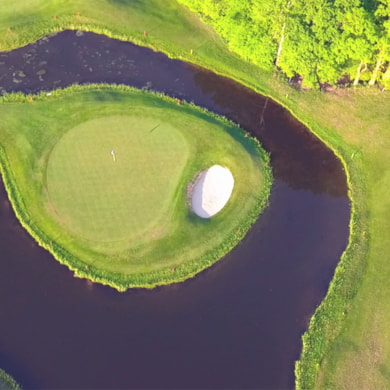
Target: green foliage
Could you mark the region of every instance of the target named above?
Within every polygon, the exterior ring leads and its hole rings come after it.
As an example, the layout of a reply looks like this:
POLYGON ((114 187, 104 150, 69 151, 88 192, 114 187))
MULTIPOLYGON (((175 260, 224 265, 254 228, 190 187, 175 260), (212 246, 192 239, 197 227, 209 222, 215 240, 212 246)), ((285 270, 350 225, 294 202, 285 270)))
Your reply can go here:
POLYGON ((289 77, 300 75, 303 79, 303 84, 309 87, 319 86, 323 83, 335 84, 341 77, 348 77, 357 85, 360 79, 369 78, 371 85, 378 79, 387 85, 389 76, 387 72, 390 54, 389 43, 389 1, 368 2, 361 0, 331 0, 327 1, 309 0, 204 0, 177 0, 200 14, 206 22, 210 23, 225 40, 230 50, 237 53, 242 57, 266 69, 270 69, 274 64, 289 77), (365 71, 368 77, 361 77, 365 71))
POLYGON ((237 53, 242 57, 264 68, 271 69, 274 59, 273 54, 277 48, 275 34, 277 29, 276 24, 271 16, 275 16, 276 10, 272 7, 269 1, 269 8, 261 10, 254 5, 251 0, 235 1, 237 0, 222 0, 218 1, 210 0, 203 1, 197 0, 181 0, 180 2, 186 5, 196 12, 200 13, 207 22, 211 23, 216 30, 224 39, 230 50, 237 53))

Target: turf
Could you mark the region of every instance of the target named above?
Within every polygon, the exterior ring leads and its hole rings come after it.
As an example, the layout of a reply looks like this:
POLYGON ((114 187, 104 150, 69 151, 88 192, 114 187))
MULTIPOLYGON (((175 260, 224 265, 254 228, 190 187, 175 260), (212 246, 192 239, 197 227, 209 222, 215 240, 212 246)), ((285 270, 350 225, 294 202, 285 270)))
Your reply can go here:
POLYGON ((165 229, 170 219, 170 209, 174 206, 176 186, 189 157, 189 148, 186 140, 179 130, 175 129, 171 124, 141 116, 122 115, 105 117, 84 122, 68 131, 55 146, 50 156, 46 178, 49 197, 55 213, 70 229, 86 239, 94 241, 115 241, 136 238, 153 230, 157 231, 165 229))
POLYGON ((246 133, 231 123, 184 102, 179 106, 173 99, 125 87, 93 86, 75 87, 35 97, 33 103, 21 95, 6 96, 0 106, 0 143, 3 148, 2 159, 6 185, 19 218, 34 237, 79 276, 107 284, 122 290, 132 287, 148 287, 180 281, 192 276, 217 261, 240 241, 266 204, 271 182, 270 170, 266 166, 268 157, 255 141, 246 137, 246 133), (196 179, 198 173, 217 163, 231 169, 236 184, 229 202, 219 214, 210 220, 202 220, 192 212, 187 194, 188 185, 196 179), (7 99, 14 99, 14 103, 7 103, 7 99))
POLYGON ((390 388, 390 334, 389 327, 390 299, 388 253, 390 210, 388 189, 390 185, 390 131, 390 93, 372 89, 336 90, 327 94, 316 91, 298 91, 288 85, 285 79, 276 72, 263 72, 228 52, 222 41, 209 27, 202 24, 199 19, 173 1, 149 0, 136 0, 100 1, 98 7, 91 7, 85 0, 71 0, 59 6, 55 0, 37 0, 29 2, 22 0, 3 0, 0 15, 0 46, 2 50, 14 48, 32 41, 50 32, 68 28, 82 28, 129 40, 164 51, 173 57, 186 59, 233 78, 277 100, 289 109, 342 158, 348 175, 353 212, 349 245, 338 268, 328 295, 313 319, 306 337, 302 358, 297 368, 297 387, 302 389, 317 388, 390 388), (147 37, 142 36, 145 29, 148 33, 147 37))

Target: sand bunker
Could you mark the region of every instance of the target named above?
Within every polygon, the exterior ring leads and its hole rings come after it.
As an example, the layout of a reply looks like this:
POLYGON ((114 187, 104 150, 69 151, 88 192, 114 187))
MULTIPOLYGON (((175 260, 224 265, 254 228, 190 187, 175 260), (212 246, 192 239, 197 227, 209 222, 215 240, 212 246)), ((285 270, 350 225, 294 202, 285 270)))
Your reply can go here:
POLYGON ((199 216, 203 218, 209 218, 218 213, 227 203, 231 195, 234 185, 234 178, 229 170, 219 165, 214 165, 208 169, 200 173, 200 174, 193 186, 191 193, 191 205, 194 212, 199 216))

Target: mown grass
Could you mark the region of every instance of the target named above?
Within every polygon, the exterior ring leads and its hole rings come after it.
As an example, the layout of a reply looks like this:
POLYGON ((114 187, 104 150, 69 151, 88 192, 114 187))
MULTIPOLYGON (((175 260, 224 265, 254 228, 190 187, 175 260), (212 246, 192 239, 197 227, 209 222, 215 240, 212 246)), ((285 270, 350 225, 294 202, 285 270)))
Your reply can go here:
POLYGON ((83 122, 66 132, 51 151, 45 176, 49 202, 60 223, 64 223, 70 230, 91 241, 112 241, 136 239, 142 235, 147 237, 150 231, 160 232, 167 229, 170 218, 169 210, 174 206, 175 196, 182 172, 188 161, 190 150, 186 139, 178 129, 158 118, 148 117, 148 111, 140 117, 130 111, 126 114, 102 117, 83 122))
POLYGON ((304 338, 305 348, 297 370, 300 388, 347 389, 388 388, 390 384, 388 369, 390 362, 390 334, 387 326, 390 312, 390 293, 387 283, 390 272, 388 264, 388 254, 390 206, 389 201, 390 175, 388 163, 390 156, 390 134, 388 130, 390 124, 389 105, 389 95, 374 90, 359 90, 321 96, 321 100, 325 105, 318 105, 317 117, 324 115, 324 107, 336 114, 329 117, 327 133, 338 139, 339 150, 343 149, 350 179, 351 196, 353 203, 350 244, 337 270, 327 298, 312 320, 310 329, 304 338))
POLYGON ((280 102, 302 121, 340 156, 348 174, 352 212, 350 239, 326 298, 313 318, 304 340, 303 354, 297 368, 297 387, 302 389, 319 388, 390 388, 389 368, 390 364, 390 332, 388 328, 390 307, 388 252, 390 211, 388 190, 390 186, 389 162, 390 154, 390 94, 373 89, 336 90, 327 94, 316 91, 298 91, 288 86, 283 77, 276 73, 264 72, 230 54, 222 42, 209 27, 202 25, 196 17, 173 1, 148 0, 128 1, 100 1, 98 7, 89 7, 89 2, 73 0, 59 6, 52 0, 35 0, 34 4, 20 0, 3 0, 0 24, 0 48, 11 49, 34 40, 50 32, 66 28, 83 28, 152 47, 168 54, 212 69, 216 72, 231 77, 280 102), (58 14, 58 19, 53 19, 52 13, 58 14), (148 31, 147 37, 142 36, 144 30, 148 31), (82 16, 76 16, 79 8, 82 16))
POLYGON ((175 100, 131 88, 92 85, 88 87, 72 87, 66 90, 35 96, 33 102, 22 94, 4 96, 0 105, 0 138, 2 166, 5 184, 20 220, 43 247, 50 250, 59 260, 74 270, 77 276, 85 277, 124 290, 130 287, 148 287, 180 281, 192 276, 217 261, 240 241, 266 204, 270 189, 271 177, 270 168, 265 165, 269 158, 258 144, 232 123, 186 103, 177 105, 175 100), (217 163, 228 167, 235 178, 235 186, 231 198, 225 208, 211 220, 202 220, 193 214, 188 204, 187 187, 199 172, 217 163), (113 147, 116 151, 115 163, 110 153, 113 147), (144 213, 146 220, 141 222, 144 213))
POLYGON ((0 390, 20 390, 21 388, 19 384, 8 374, 4 371, 5 370, 0 369, 0 390))

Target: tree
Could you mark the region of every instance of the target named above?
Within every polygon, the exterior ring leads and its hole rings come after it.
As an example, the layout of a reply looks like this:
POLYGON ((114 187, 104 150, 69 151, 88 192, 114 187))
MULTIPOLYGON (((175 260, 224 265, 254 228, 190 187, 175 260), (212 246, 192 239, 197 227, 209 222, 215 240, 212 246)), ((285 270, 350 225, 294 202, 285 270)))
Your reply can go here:
POLYGON ((200 14, 207 22, 212 24, 216 30, 225 40, 230 49, 246 59, 265 69, 270 69, 275 65, 289 77, 300 75, 303 79, 303 85, 313 87, 325 83, 335 84, 341 77, 347 76, 353 80, 353 85, 357 85, 362 78, 369 79, 368 84, 373 85, 378 80, 390 87, 390 0, 178 0, 200 14))
POLYGON ((375 48, 375 54, 376 60, 369 83, 371 86, 375 84, 380 74, 382 74, 381 80, 386 86, 390 84, 390 80, 386 80, 383 76, 387 75, 389 66, 390 56, 390 0, 379 0, 374 14, 375 18, 375 22, 378 39, 375 48))
POLYGON ((289 17, 290 12, 293 6, 293 0, 253 0, 251 13, 254 23, 258 26, 263 26, 264 34, 268 36, 268 42, 270 49, 270 53, 272 53, 272 62, 277 66, 279 66, 284 44, 289 17))
POLYGON ((358 0, 337 0, 338 10, 338 20, 342 31, 341 40, 341 50, 348 54, 348 60, 346 64, 346 70, 353 80, 354 87, 358 84, 362 74, 368 69, 368 64, 372 63, 373 55, 372 47, 377 42, 377 36, 372 11, 364 7, 364 3, 362 3, 358 0), (353 71, 351 71, 351 67, 349 63, 353 66, 353 71))

